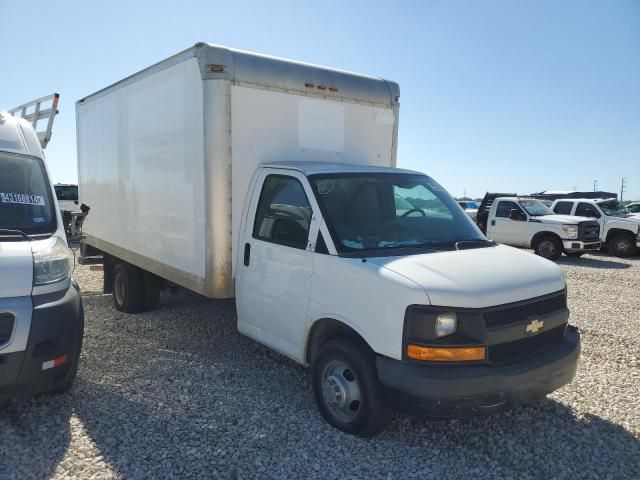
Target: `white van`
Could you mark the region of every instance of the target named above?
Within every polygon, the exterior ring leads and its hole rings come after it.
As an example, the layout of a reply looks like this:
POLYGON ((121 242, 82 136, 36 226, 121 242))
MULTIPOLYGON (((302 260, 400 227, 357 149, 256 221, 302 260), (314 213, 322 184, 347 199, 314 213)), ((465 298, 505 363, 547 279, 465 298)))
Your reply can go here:
MULTIPOLYGON (((42 145, 49 140, 50 124, 46 138, 37 135, 33 125, 41 118, 23 111, 23 118, 18 118, 7 112, 0 112, 0 399, 46 392, 64 392, 72 386, 76 375, 83 337, 84 319, 80 290, 70 274, 70 255, 55 194, 47 169, 42 145)), ((48 112, 36 106, 41 116, 55 115, 57 96, 39 100, 34 103, 54 99, 53 104, 48 112)))
POLYGON ((104 292, 112 292, 116 309, 132 313, 157 307, 160 288, 176 284, 212 298, 236 297, 238 331, 311 368, 313 388, 319 409, 329 423, 346 432, 370 436, 385 426, 389 406, 411 412, 446 417, 491 413, 539 399, 573 379, 580 351, 579 331, 568 325, 565 279, 557 265, 542 258, 488 241, 460 206, 436 181, 424 174, 396 168, 399 85, 383 79, 223 47, 199 44, 77 102, 80 197, 92 210, 84 225, 83 258, 104 258, 104 292))

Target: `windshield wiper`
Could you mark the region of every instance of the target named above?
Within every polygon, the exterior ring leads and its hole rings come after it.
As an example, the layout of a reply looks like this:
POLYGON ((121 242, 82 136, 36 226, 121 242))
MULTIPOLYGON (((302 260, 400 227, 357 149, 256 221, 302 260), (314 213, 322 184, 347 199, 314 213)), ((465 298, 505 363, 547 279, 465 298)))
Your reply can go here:
POLYGON ((28 235, 24 232, 20 230, 16 229, 8 229, 0 228, 0 236, 14 236, 18 235, 30 241, 33 241, 33 238, 28 235))

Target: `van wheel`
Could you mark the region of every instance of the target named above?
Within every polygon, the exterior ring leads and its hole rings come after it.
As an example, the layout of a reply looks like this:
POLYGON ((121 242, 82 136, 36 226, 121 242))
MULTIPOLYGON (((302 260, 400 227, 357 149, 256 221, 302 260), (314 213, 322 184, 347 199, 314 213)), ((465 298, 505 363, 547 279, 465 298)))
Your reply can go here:
POLYGON ((114 268, 113 273, 113 293, 112 293, 114 304, 117 310, 127 313, 135 313, 144 310, 145 300, 144 280, 141 270, 134 266, 120 261, 114 268))
POLYGON ((143 310, 146 311, 157 309, 159 305, 161 286, 161 282, 160 278, 153 274, 145 271, 142 275, 144 280, 144 295, 143 310))
POLYGON ((382 399, 375 366, 374 356, 371 350, 359 343, 342 339, 333 339, 322 345, 312 364, 312 381, 315 400, 320 411, 326 421, 334 427, 347 433, 363 436, 372 436, 384 429, 390 420, 388 410, 382 399))
POLYGON ((554 260, 558 259, 561 255, 563 251, 563 247, 561 241, 555 236, 548 235, 541 238, 537 243, 534 248, 535 253, 540 256, 549 260, 554 260))
POLYGON ((616 235, 610 240, 609 244, 609 248, 611 252, 616 256, 621 257, 628 257, 636 254, 637 250, 634 240, 633 236, 622 233, 616 235))

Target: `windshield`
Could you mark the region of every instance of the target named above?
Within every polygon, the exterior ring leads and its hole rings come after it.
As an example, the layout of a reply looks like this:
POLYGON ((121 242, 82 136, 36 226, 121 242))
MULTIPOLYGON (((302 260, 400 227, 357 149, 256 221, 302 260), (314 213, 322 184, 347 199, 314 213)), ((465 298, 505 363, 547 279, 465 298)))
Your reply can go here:
POLYGON ((379 250, 384 251, 401 248, 454 248, 458 241, 487 241, 470 219, 449 194, 439 185, 427 176, 395 173, 381 174, 354 173, 346 174, 314 175, 310 177, 311 184, 333 237, 338 253, 347 253, 379 250))
POLYGON ((65 201, 78 201, 78 187, 74 185, 55 185, 54 187, 57 199, 65 201))
POLYGON ((551 215, 555 213, 547 206, 539 200, 535 199, 530 200, 519 200, 520 205, 524 208, 529 215, 534 216, 540 216, 551 215))
POLYGON ((599 206, 607 216, 626 217, 629 212, 620 202, 612 201, 608 202, 598 203, 599 206))
POLYGON ((52 233, 56 230, 56 218, 51 191, 43 162, 39 159, 29 156, 0 152, 0 216, 0 229, 19 230, 29 235, 52 233))

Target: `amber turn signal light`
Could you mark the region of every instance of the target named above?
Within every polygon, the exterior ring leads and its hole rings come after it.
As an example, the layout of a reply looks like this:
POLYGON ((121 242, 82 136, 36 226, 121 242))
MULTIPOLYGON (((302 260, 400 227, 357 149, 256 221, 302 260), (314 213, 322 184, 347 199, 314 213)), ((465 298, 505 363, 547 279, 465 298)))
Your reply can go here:
POLYGON ((477 361, 485 359, 486 348, 484 346, 478 347, 428 347, 417 345, 409 344, 407 348, 407 357, 415 360, 430 361, 455 362, 462 361, 477 361))

